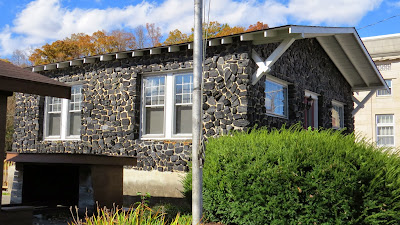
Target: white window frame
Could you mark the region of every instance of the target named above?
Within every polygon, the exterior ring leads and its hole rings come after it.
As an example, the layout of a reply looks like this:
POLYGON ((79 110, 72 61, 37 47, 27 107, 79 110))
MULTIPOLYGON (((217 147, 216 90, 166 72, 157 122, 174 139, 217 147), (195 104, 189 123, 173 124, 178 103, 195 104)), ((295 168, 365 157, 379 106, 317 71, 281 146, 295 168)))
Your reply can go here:
POLYGON ((393 79, 385 79, 385 81, 389 88, 389 92, 388 93, 386 89, 378 89, 376 92, 376 96, 379 97, 391 96, 393 91, 392 88, 393 87, 392 83, 393 79), (389 81, 390 81, 390 85, 386 82, 389 81))
MULTIPOLYGON (((54 97, 50 97, 46 96, 45 100, 44 121, 44 140, 52 141, 63 140, 80 140, 80 134, 78 135, 68 135, 70 125, 69 120, 70 122, 70 100, 68 99, 61 99, 61 105, 60 126, 60 135, 56 135, 50 136, 48 133, 49 128, 47 127, 49 126, 48 115, 49 114, 48 109, 49 101, 54 97)), ((72 87, 81 87, 82 89, 82 85, 75 85, 72 87)), ((72 110, 75 111, 81 111, 79 110, 72 110)))
MULTIPOLYGON (((267 81, 281 86, 285 89, 286 89, 284 104, 285 110, 284 112, 286 113, 285 115, 277 114, 272 112, 268 112, 267 110, 266 114, 270 116, 279 117, 287 119, 289 118, 289 114, 288 95, 288 85, 291 84, 287 82, 271 76, 266 76, 266 81, 264 82, 265 86, 264 93, 265 96, 266 88, 266 83, 267 81)), ((265 104, 264 102, 264 106, 265 108, 265 104)), ((266 97, 265 100, 266 102, 266 97)))
POLYGON ((319 94, 312 92, 308 90, 305 90, 304 98, 305 97, 311 97, 313 99, 314 109, 314 127, 312 127, 318 129, 318 96, 320 96, 319 94))
POLYGON ((339 127, 334 127, 332 123, 332 129, 336 129, 339 130, 344 128, 345 127, 344 124, 344 108, 345 104, 341 102, 334 100, 332 100, 332 110, 334 106, 341 108, 342 108, 342 110, 343 114, 341 115, 339 114, 340 124, 339 127), (341 116, 343 117, 341 118, 340 118, 341 116))
POLYGON ((376 127, 375 132, 376 141, 375 141, 378 146, 395 146, 396 141, 395 138, 395 118, 394 114, 376 114, 375 117, 375 123, 376 127), (380 136, 393 136, 393 145, 388 145, 378 144, 378 138, 380 136), (391 135, 380 135, 378 136, 378 128, 381 127, 388 127, 391 126, 393 127, 393 134, 391 135), (388 115, 392 116, 393 123, 379 123, 378 125, 378 116, 386 116, 388 115))
MULTIPOLYGON (((175 83, 175 77, 181 75, 193 75, 193 72, 178 72, 147 74, 143 74, 141 81, 142 85, 141 90, 142 91, 141 96, 140 129, 140 134, 141 140, 160 140, 169 139, 184 140, 192 138, 192 133, 182 134, 176 134, 176 122, 175 83), (146 134, 145 131, 146 127, 145 102, 145 94, 144 79, 153 76, 165 76, 164 105, 164 115, 163 134, 146 134)), ((185 105, 193 105, 191 103, 185 105)))

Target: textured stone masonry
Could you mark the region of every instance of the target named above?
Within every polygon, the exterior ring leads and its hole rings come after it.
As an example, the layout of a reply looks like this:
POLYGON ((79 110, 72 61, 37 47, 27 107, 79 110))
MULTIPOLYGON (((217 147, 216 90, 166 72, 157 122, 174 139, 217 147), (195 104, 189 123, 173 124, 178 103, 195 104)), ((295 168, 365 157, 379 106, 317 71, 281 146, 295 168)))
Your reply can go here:
MULTIPOLYGON (((147 73, 178 72, 192 68, 192 50, 184 50, 174 53, 163 52, 158 55, 149 55, 105 62, 96 61, 95 63, 42 72, 47 76, 63 82, 83 84, 81 141, 43 141, 44 97, 25 94, 17 94, 13 151, 24 153, 56 153, 122 155, 138 157, 137 169, 144 170, 173 171, 187 171, 191 153, 191 140, 140 140, 140 116, 141 80, 147 73)), ((351 112, 353 108, 351 88, 315 39, 297 40, 282 56, 272 68, 271 75, 291 83, 288 88, 289 104, 289 119, 265 115, 264 78, 255 85, 251 85, 251 75, 257 68, 250 56, 253 48, 265 59, 278 45, 270 44, 254 46, 249 42, 241 42, 234 38, 234 43, 227 45, 222 45, 208 48, 204 66, 203 119, 205 136, 214 136, 225 134, 233 130, 244 130, 256 126, 279 127, 284 124, 291 125, 303 120, 303 101, 305 89, 319 94, 319 125, 326 128, 331 128, 331 103, 332 99, 345 103, 345 125, 350 133, 354 127, 351 112)))

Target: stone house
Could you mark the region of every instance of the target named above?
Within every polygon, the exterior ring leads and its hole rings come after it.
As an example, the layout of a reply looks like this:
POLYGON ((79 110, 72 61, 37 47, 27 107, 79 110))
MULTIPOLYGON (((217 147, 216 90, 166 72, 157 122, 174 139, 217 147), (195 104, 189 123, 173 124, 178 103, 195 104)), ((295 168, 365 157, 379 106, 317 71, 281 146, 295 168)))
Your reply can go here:
MULTIPOLYGON (((102 204, 108 204, 112 201, 122 204, 120 196, 124 195, 124 203, 128 204, 137 191, 148 192, 155 198, 181 198, 181 178, 188 169, 191 152, 192 50, 191 42, 176 45, 134 50, 87 57, 46 65, 34 66, 31 70, 72 86, 71 100, 21 94, 17 95, 13 152, 8 154, 8 158, 17 163, 12 198, 16 202, 31 203, 37 201, 51 201, 57 204, 76 204, 80 207, 92 207, 97 199, 102 204), (51 197, 42 193, 52 193, 51 197)), ((216 38, 208 40, 204 62, 203 109, 204 136, 208 137, 222 135, 234 130, 245 130, 256 126, 280 127, 284 124, 291 125, 300 122, 305 126, 341 129, 352 132, 354 128, 352 91, 368 91, 373 87, 386 88, 385 83, 354 28, 314 27, 289 25, 264 30, 216 38)))

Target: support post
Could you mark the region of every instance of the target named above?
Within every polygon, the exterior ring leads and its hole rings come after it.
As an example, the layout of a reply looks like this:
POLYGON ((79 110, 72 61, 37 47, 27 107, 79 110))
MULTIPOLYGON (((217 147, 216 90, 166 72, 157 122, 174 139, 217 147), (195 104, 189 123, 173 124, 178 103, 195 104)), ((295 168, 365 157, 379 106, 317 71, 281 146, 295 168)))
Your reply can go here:
POLYGON ((365 103, 375 94, 376 90, 377 89, 374 89, 370 91, 367 95, 361 102, 358 100, 353 96, 352 97, 353 101, 357 104, 357 106, 352 112, 352 116, 354 117, 357 112, 362 108, 364 108, 365 103))
POLYGON ((254 49, 252 51, 252 57, 254 61, 255 61, 258 67, 257 71, 252 75, 252 85, 255 85, 261 78, 264 74, 269 72, 272 66, 279 58, 291 45, 296 39, 292 37, 283 40, 280 44, 271 54, 265 61, 258 55, 254 49))
POLYGON ((200 164, 199 155, 202 125, 201 120, 201 100, 202 66, 202 51, 203 53, 202 46, 203 46, 202 39, 202 11, 203 0, 194 0, 194 40, 193 61, 194 65, 193 82, 193 93, 192 116, 192 225, 199 225, 202 217, 202 169, 200 168, 200 164))
MULTIPOLYGON (((7 110, 7 97, 13 93, 7 93, 1 92, 0 95, 0 165, 2 172, 0 173, 0 177, 1 185, 2 187, 3 181, 3 172, 4 168, 5 152, 5 145, 6 125, 6 120, 7 114, 6 116, 7 110)), ((2 200, 0 198, 0 210, 1 208, 1 202, 2 200)))

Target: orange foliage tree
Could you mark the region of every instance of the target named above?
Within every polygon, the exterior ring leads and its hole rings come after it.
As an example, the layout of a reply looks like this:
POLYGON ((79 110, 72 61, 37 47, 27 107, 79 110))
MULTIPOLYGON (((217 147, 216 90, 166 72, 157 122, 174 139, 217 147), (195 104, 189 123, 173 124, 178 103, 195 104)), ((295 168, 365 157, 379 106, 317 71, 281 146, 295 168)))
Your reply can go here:
POLYGON ((254 31, 259 30, 267 29, 269 28, 268 24, 263 24, 265 23, 259 21, 255 24, 249 25, 249 26, 246 30, 246 32, 254 31))
MULTIPOLYGON (((267 29, 269 24, 265 24, 259 21, 255 24, 250 25, 247 29, 241 26, 236 26, 232 27, 226 23, 222 24, 216 21, 212 21, 207 24, 205 22, 203 25, 203 32, 204 38, 211 38, 224 36, 253 31, 267 29)), ((190 35, 185 34, 181 32, 181 31, 177 29, 173 31, 169 32, 169 36, 166 39, 163 44, 166 45, 176 44, 180 43, 193 41, 194 33, 193 35, 194 29, 193 27, 191 30, 192 31, 190 35)))
POLYGON ((163 43, 165 45, 169 45, 182 43, 191 41, 188 35, 181 32, 180 30, 176 29, 174 30, 169 32, 169 35, 163 43))
POLYGON ((58 40, 50 44, 46 44, 39 48, 35 49, 29 58, 29 61, 34 65, 53 63, 60 61, 64 61, 85 56, 96 55, 111 52, 127 50, 136 48, 136 43, 134 34, 126 31, 118 30, 114 30, 109 33, 102 31, 96 31, 91 36, 83 33, 73 34, 69 37, 62 40, 58 40))

